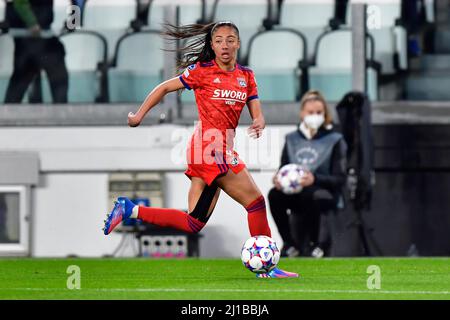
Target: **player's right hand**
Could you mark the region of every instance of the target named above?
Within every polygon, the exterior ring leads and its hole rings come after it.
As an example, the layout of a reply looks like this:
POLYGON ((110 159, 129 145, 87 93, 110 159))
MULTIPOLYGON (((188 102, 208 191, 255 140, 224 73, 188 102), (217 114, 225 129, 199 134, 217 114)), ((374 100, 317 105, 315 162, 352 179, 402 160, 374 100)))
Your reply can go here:
POLYGON ((140 125, 141 121, 141 119, 135 114, 133 112, 129 112, 128 117, 128 125, 131 127, 136 127, 140 125))

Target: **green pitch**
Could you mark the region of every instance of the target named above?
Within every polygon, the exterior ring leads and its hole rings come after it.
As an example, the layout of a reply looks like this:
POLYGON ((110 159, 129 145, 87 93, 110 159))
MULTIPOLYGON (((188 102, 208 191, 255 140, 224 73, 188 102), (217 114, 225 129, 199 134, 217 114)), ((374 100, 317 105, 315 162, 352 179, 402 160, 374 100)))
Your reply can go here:
MULTIPOLYGON (((243 267, 239 259, 48 259, 0 259, 0 299, 190 299, 222 299, 226 300, 241 299, 413 299, 450 299, 450 258, 353 259, 282 259, 279 267, 291 271, 298 272, 302 277, 294 279, 256 279, 254 275, 243 267), (367 268, 372 265, 379 266, 381 289, 368 289, 368 279, 372 274, 367 274, 367 268), (67 268, 72 265, 79 266, 81 289, 69 290, 67 284, 76 284, 73 271, 67 268)), ((371 277, 369 284, 376 284, 371 277)))

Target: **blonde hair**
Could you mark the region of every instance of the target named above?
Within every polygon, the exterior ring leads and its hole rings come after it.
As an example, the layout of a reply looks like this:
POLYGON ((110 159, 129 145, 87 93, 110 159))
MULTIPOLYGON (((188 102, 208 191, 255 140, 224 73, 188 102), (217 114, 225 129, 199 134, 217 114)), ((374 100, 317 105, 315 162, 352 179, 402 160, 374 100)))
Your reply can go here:
POLYGON ((324 116, 325 120, 323 126, 327 126, 332 125, 333 120, 326 101, 323 95, 317 90, 308 90, 302 97, 300 104, 300 110, 303 110, 307 102, 314 101, 318 101, 322 103, 324 107, 324 116))

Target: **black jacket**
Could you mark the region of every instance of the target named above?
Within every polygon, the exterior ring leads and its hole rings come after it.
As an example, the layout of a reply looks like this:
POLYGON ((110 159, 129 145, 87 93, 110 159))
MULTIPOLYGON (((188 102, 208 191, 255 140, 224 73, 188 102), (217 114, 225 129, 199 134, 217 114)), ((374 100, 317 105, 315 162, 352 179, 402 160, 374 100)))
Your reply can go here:
MULTIPOLYGON (((30 4, 31 9, 35 16, 38 24, 40 25, 41 29, 46 30, 50 29, 52 23, 54 19, 53 4, 53 0, 28 0, 30 4)), ((21 17, 16 10, 12 1, 7 3, 6 12, 6 20, 10 28, 28 28, 25 22, 21 17)))

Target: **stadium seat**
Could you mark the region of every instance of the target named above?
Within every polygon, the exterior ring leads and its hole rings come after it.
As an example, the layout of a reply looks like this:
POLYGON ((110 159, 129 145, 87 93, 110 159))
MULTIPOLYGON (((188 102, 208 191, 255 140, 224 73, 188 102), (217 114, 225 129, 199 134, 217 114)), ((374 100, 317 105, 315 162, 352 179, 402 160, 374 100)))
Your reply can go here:
POLYGON ((124 37, 117 45, 116 50, 116 55, 108 74, 110 99, 111 102, 142 102, 151 90, 162 81, 163 63, 164 52, 162 50, 164 44, 163 40, 157 32, 143 31, 142 32, 129 34, 124 37))
POLYGON ((180 25, 190 24, 195 23, 200 19, 201 15, 201 4, 200 0, 199 1, 193 2, 189 1, 177 4, 179 7, 179 21, 180 25))
POLYGON ((250 39, 246 63, 255 73, 258 85, 259 95, 262 101, 295 101, 300 99, 301 94, 300 83, 299 76, 301 72, 299 68, 300 62, 307 58, 307 46, 304 35, 295 30, 287 29, 275 29, 258 33, 250 39))
MULTIPOLYGON (((118 40, 130 26, 130 22, 135 18, 136 12, 136 0, 127 0, 107 2, 103 0, 89 0, 86 5, 84 15, 83 28, 89 30, 95 30, 104 36, 107 40, 109 48, 114 48, 118 40)), ((110 51, 108 54, 108 58, 112 60, 114 52, 110 51)))
POLYGON ((164 17, 164 7, 167 3, 167 2, 160 0, 153 0, 152 4, 149 11, 148 24, 149 22, 148 27, 152 29, 161 29, 163 23, 167 22, 166 21, 164 17))
POLYGON ((216 20, 229 20, 236 24, 240 32, 241 43, 240 56, 246 55, 245 49, 251 36, 257 32, 261 28, 263 19, 267 16, 266 0, 261 0, 256 2, 254 1, 250 4, 243 2, 239 5, 235 4, 229 4, 225 1, 220 1, 217 7, 216 20))
POLYGON ((396 67, 394 59, 398 59, 398 66, 402 69, 406 68, 407 53, 406 46, 406 32, 402 32, 403 26, 396 26, 396 21, 400 16, 400 3, 385 3, 374 6, 368 6, 368 15, 374 15, 372 16, 378 20, 371 20, 374 24, 369 23, 368 32, 373 36, 375 43, 375 59, 381 63, 382 67, 382 74, 392 74, 396 72, 396 67), (379 15, 379 19, 375 16, 375 15, 379 15))
POLYGON ((323 1, 316 3, 312 1, 303 3, 301 3, 297 0, 285 0, 282 7, 281 16, 281 23, 283 26, 296 27, 300 28, 303 27, 323 27, 327 26, 329 21, 332 17, 334 12, 334 1, 323 2, 323 1))
MULTIPOLYGON (((315 54, 313 60, 314 66, 310 68, 310 87, 321 91, 329 101, 337 101, 341 99, 343 95, 352 89, 352 54, 351 31, 348 29, 341 29, 333 31, 329 31, 323 34, 316 43, 315 54), (329 52, 333 52, 332 56, 329 52)), ((378 75, 376 71, 368 67, 367 76, 369 97, 372 101, 378 99, 378 75)), ((372 51, 370 45, 368 45, 368 60, 373 61, 373 57, 370 56, 372 51)))
MULTIPOLYGON (((66 34, 60 37, 61 40, 65 47, 66 53, 66 64, 69 74, 69 84, 68 101, 72 103, 92 103, 96 101, 103 92, 101 86, 102 75, 98 72, 99 68, 99 63, 106 64, 106 55, 108 48, 105 40, 100 35, 79 30, 75 32, 66 34)), ((51 101, 46 79, 44 79, 44 102, 51 101)))
MULTIPOLYGON (((296 0, 285 0, 281 10, 280 25, 283 27, 294 28, 304 33, 307 38, 308 43, 313 44, 328 25, 329 21, 333 16, 334 12, 334 5, 332 0, 327 3, 322 2, 316 3, 311 2, 301 3, 296 0)), ((308 54, 312 56, 314 47, 310 45, 308 54)))

